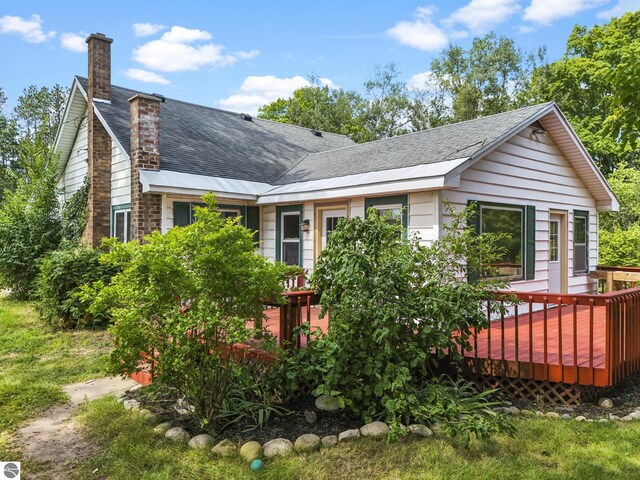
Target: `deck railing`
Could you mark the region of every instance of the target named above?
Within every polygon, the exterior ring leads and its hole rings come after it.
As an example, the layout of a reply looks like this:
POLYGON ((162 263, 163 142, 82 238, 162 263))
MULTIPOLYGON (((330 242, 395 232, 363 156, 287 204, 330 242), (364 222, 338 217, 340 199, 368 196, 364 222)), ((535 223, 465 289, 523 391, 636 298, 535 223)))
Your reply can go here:
POLYGON ((636 267, 604 266, 597 266, 596 270, 590 273, 590 277, 598 280, 598 293, 607 293, 636 287, 640 285, 640 268, 636 267))
MULTIPOLYGON (((311 308, 318 306, 320 296, 312 290, 301 290, 295 291, 282 292, 282 296, 286 299, 286 303, 279 306, 279 346, 285 348, 300 348, 302 344, 301 335, 296 335, 294 329, 301 326, 305 322, 311 324, 311 308)), ((308 335, 306 340, 309 340, 308 335)))
POLYGON ((490 375, 605 387, 613 385, 627 376, 640 370, 640 287, 617 292, 599 295, 508 292, 496 294, 493 301, 506 304, 515 297, 520 302, 507 308, 505 312, 497 317, 487 310, 490 321, 487 328, 471 335, 472 351, 465 353, 465 366, 475 373, 490 375))

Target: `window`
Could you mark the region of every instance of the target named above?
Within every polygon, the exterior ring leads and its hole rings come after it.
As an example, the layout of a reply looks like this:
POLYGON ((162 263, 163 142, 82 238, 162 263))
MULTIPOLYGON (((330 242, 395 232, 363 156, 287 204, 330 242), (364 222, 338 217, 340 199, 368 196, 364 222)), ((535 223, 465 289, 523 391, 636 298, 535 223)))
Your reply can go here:
POLYGON ((574 211, 573 234, 573 240, 574 273, 585 273, 589 270, 588 259, 589 254, 588 249, 589 211, 574 211))
POLYGON ((555 220, 550 221, 549 228, 549 245, 550 243, 549 259, 551 262, 555 262, 559 261, 559 222, 555 220))
POLYGON ((125 243, 133 239, 133 235, 131 221, 131 210, 129 205, 112 207, 112 236, 118 238, 121 242, 125 243))
POLYGON ((276 207, 276 260, 279 260, 289 265, 295 265, 302 266, 302 245, 300 224, 302 220, 302 205, 289 205, 276 207))
POLYGON ((372 207, 373 207, 382 215, 389 215, 387 221, 392 222, 400 221, 406 230, 408 224, 407 195, 398 195, 396 196, 378 197, 365 199, 365 211, 372 207))
MULTIPOLYGON (((218 209, 223 219, 242 216, 242 225, 254 231, 254 239, 256 242, 260 240, 259 234, 260 226, 260 211, 258 206, 230 205, 219 204, 218 209)), ((177 201, 173 202, 174 226, 186 226, 192 224, 195 220, 195 211, 196 207, 203 207, 204 203, 188 202, 181 202, 177 201)))
POLYGON ((499 261, 489 265, 496 270, 498 276, 515 280, 524 279, 524 213, 522 207, 507 207, 480 205, 480 233, 488 233, 501 234, 506 236, 497 242, 497 246, 502 249, 504 253, 499 261))

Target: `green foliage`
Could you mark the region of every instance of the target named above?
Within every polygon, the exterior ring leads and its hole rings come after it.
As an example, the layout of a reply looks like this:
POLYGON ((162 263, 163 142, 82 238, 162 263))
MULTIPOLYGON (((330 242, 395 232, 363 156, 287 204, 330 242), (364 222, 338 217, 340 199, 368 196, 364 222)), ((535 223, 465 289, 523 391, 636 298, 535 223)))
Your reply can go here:
POLYGON ((40 263, 40 270, 36 283, 36 307, 42 319, 52 326, 62 328, 68 328, 104 325, 108 321, 108 317, 104 311, 88 311, 90 304, 89 300, 81 295, 81 287, 96 282, 108 283, 110 279, 116 272, 114 267, 100 262, 101 251, 85 246, 75 247, 71 245, 48 253, 40 263))
MULTIPOLYGON (((234 381, 233 347, 250 339, 254 332, 246 326, 247 320, 263 316, 263 300, 279 297, 286 265, 271 262, 257 254, 252 232, 240 225, 237 219, 222 219, 217 211, 214 196, 208 194, 205 198, 207 206, 196 210, 196 222, 188 226, 175 228, 163 235, 157 231, 146 237, 144 245, 133 242, 121 244, 112 239, 106 244, 111 250, 103 260, 122 269, 98 294, 94 307, 100 311, 107 305, 115 323, 113 329, 117 344, 112 356, 114 367, 121 373, 132 372, 139 368, 141 354, 155 359, 156 382, 173 387, 194 407, 196 416, 201 422, 215 428, 219 422, 220 410, 234 381)), ((91 288, 86 288, 85 295, 94 295, 91 288)))
POLYGON ((635 225, 640 227, 640 170, 630 167, 623 163, 612 173, 607 178, 609 184, 618 199, 620 204, 620 208, 619 212, 604 212, 600 214, 600 221, 599 225, 601 230, 627 229, 635 225))
POLYGON ((611 230, 600 229, 599 236, 599 264, 606 266, 617 266, 640 267, 640 225, 633 225, 627 229, 615 228, 611 230))
POLYGON ((62 230, 64 240, 74 243, 79 242, 83 234, 86 222, 87 209, 89 185, 86 179, 82 186, 64 205, 62 211, 62 230))
POLYGON ((535 54, 525 55, 515 44, 514 40, 504 36, 499 37, 494 32, 481 37, 475 37, 468 51, 459 46, 452 45, 431 62, 431 67, 436 83, 444 92, 451 110, 445 114, 449 122, 458 122, 498 113, 521 107, 528 103, 527 93, 531 73, 535 66, 543 61, 546 52, 541 47, 535 54))
POLYGON ((60 241, 61 231, 55 184, 57 168, 57 157, 52 148, 47 146, 42 135, 38 135, 33 143, 23 142, 20 149, 20 160, 22 172, 19 177, 14 175, 16 187, 14 191, 8 193, 0 209, 0 287, 11 289, 13 295, 18 298, 27 298, 32 292, 34 281, 37 275, 39 262, 46 253, 57 248, 60 241))
POLYGON ((453 221, 445 227, 442 238, 429 246, 423 246, 416 239, 404 240, 399 222, 389 222, 374 209, 370 209, 366 219, 354 218, 338 223, 321 255, 311 280, 313 286, 322 293, 321 302, 323 313, 330 311, 329 332, 322 341, 326 370, 317 392, 339 396, 347 406, 366 420, 377 418, 394 423, 413 421, 432 422, 434 413, 428 405, 430 369, 446 349, 455 363, 461 351, 470 348, 469 337, 473 330, 487 326, 486 303, 495 289, 504 288, 507 284, 491 275, 472 283, 466 282, 468 270, 485 271, 504 253, 493 245, 501 236, 486 234, 478 236, 468 224, 472 209, 457 213, 449 209, 453 221))
POLYGON ((556 101, 567 117, 590 153, 603 172, 608 173, 613 171, 619 163, 625 161, 632 164, 637 163, 637 151, 630 145, 619 141, 621 137, 629 139, 635 127, 633 121, 638 115, 638 103, 633 103, 637 90, 631 91, 637 78, 631 68, 637 68, 637 52, 640 35, 640 12, 626 14, 620 18, 615 18, 606 24, 588 27, 576 25, 568 39, 566 53, 562 59, 537 69, 532 78, 531 96, 538 101, 556 101))
POLYGON ((39 87, 32 85, 24 89, 23 94, 18 98, 13 117, 19 128, 22 141, 33 142, 37 135, 41 135, 46 145, 53 146, 58 129, 64 113, 64 108, 68 94, 68 89, 56 84, 52 87, 39 87))

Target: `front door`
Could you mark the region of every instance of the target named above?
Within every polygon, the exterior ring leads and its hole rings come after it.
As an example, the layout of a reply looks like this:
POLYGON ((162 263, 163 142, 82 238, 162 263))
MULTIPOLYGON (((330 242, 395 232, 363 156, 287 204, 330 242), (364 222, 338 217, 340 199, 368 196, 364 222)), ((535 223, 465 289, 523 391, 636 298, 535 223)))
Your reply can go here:
POLYGON ((324 249, 327 243, 327 241, 332 232, 335 228, 340 220, 346 218, 346 209, 340 208, 341 209, 323 210, 321 212, 321 239, 320 250, 324 249))
POLYGON ((563 256, 562 216, 553 214, 550 216, 549 231, 549 293, 563 293, 562 270, 562 266, 564 261, 563 256))

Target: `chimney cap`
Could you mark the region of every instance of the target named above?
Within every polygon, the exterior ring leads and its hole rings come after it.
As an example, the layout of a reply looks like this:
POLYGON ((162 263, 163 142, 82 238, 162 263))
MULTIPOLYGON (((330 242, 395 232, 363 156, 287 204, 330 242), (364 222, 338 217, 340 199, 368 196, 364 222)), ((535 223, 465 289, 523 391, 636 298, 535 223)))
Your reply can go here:
POLYGON ((162 99, 155 95, 151 95, 142 93, 138 93, 128 99, 128 102, 132 102, 139 99, 158 102, 160 103, 164 101, 163 99, 164 97, 162 99))
POLYGON ((113 43, 113 39, 107 37, 102 33, 97 32, 88 36, 85 41, 88 43, 93 39, 94 39, 102 41, 109 43, 113 43))

